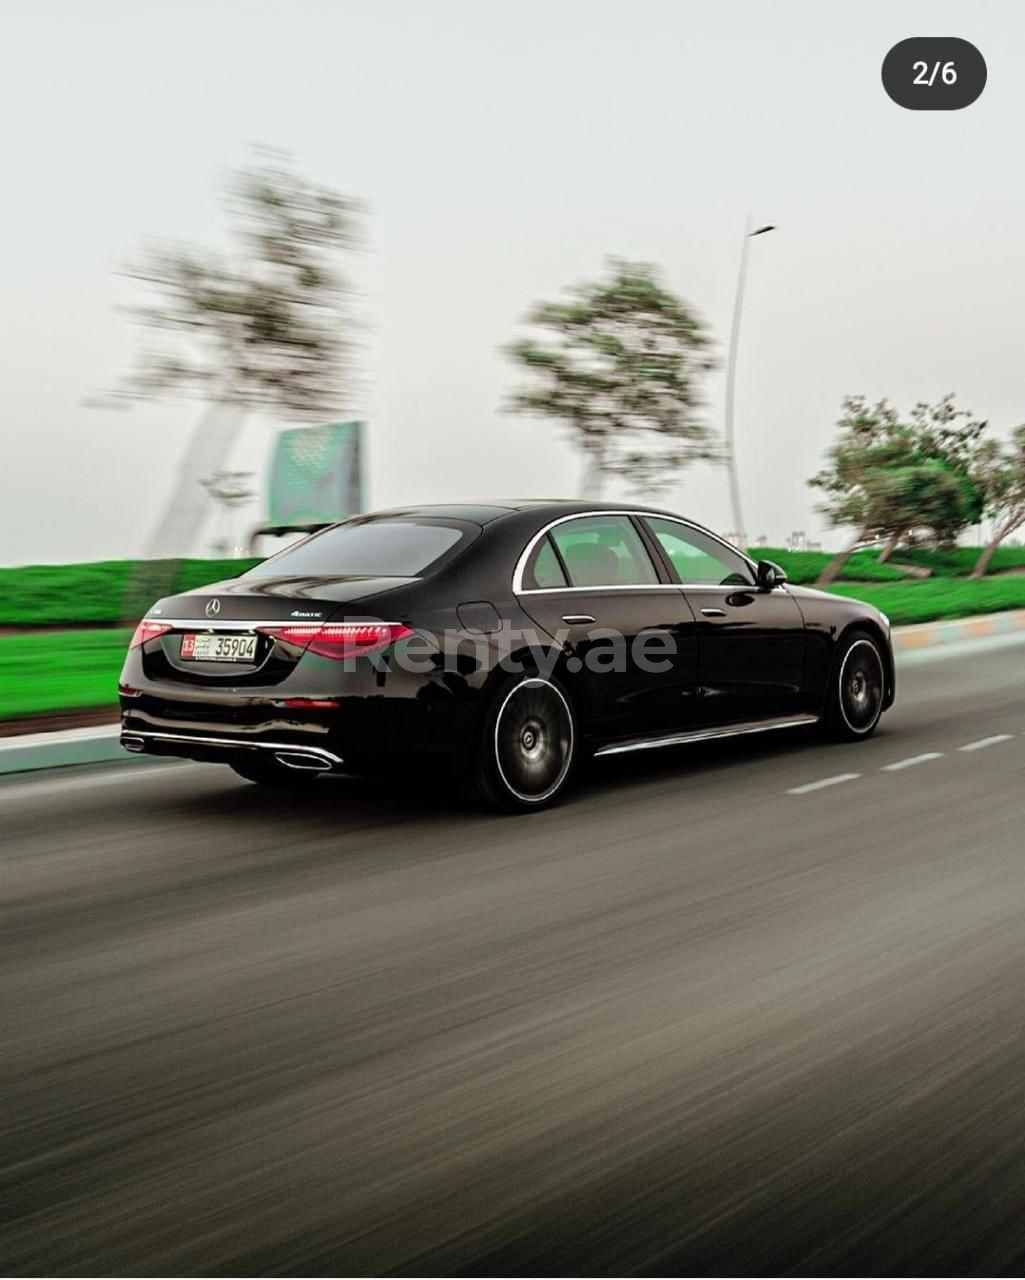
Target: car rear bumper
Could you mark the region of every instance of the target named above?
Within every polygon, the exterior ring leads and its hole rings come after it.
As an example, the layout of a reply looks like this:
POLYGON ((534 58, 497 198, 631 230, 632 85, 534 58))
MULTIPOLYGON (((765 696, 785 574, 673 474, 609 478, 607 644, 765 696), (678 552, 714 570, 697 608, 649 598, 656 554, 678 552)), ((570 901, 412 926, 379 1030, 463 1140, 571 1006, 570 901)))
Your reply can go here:
POLYGON ((284 699, 248 694, 211 696, 208 692, 168 690, 151 686, 121 698, 121 744, 135 754, 171 755, 196 760, 229 762, 251 752, 272 758, 282 754, 298 757, 291 767, 316 767, 342 771, 391 761, 399 757, 452 753, 465 739, 470 721, 470 707, 453 698, 347 696, 310 698, 306 706, 300 696, 287 703, 284 699))
POLYGON ((123 728, 120 739, 122 748, 132 753, 179 757, 196 760, 226 763, 245 755, 259 754, 289 768, 322 772, 343 769, 344 762, 341 756, 320 745, 252 738, 235 738, 217 735, 123 728))

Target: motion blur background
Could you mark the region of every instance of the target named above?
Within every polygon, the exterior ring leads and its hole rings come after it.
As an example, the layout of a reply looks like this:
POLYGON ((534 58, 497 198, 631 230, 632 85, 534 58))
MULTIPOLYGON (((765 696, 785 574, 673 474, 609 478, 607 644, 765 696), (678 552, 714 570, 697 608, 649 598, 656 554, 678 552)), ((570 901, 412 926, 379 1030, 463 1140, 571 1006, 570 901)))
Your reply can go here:
MULTIPOLYGON (((0 1270, 7 1274, 1021 1274, 1025 1264, 1025 864, 1025 548, 1025 397, 1022 386, 1025 8, 1011 0, 960 3, 518 0, 353 3, 349 0, 10 0, 0 5, 3 258, 0 349, 0 1270), (579 493, 587 469, 557 423, 507 411, 521 376, 506 349, 534 304, 601 276, 608 255, 649 264, 707 325, 718 366, 695 381, 710 439, 723 441, 727 352, 742 243, 751 250, 734 413, 746 530, 799 580, 872 601, 895 621, 898 701, 871 741, 840 745, 775 735, 598 762, 561 807, 519 820, 465 813, 428 781, 319 779, 302 800, 245 784, 225 768, 130 758, 118 747, 116 682, 131 627, 159 594, 199 587, 242 567, 197 557, 228 554, 266 516, 270 459, 313 438, 284 412, 250 412, 230 454, 180 488, 177 475, 205 406, 195 400, 112 398, 137 352, 139 283, 121 274, 151 242, 226 245, 225 181, 263 146, 292 158, 300 174, 359 201, 363 249, 348 256, 351 362, 344 393, 315 424, 362 423, 363 505, 579 493), (974 42, 990 68, 983 96, 961 112, 902 111, 883 91, 879 69, 889 48, 911 35, 956 35, 974 42), (898 409, 873 421, 885 446, 899 435, 914 456, 861 451, 828 521, 808 480, 882 397, 898 409), (866 534, 849 561, 784 544, 847 542, 854 519, 866 534), (937 448, 954 392, 966 435, 937 448), (1015 457, 976 451, 981 419, 1015 457), (154 553, 170 505, 183 527, 154 553), (1007 535, 977 579, 980 544, 1007 535), (747 216, 776 230, 744 242, 747 216)), ((722 459, 682 468, 657 498, 724 533, 734 519, 722 459)), ((340 457, 356 430, 330 437, 340 457)))
MULTIPOLYGON (((367 420, 366 502, 376 507, 414 500, 577 492, 582 464, 551 425, 501 412, 514 372, 501 352, 532 302, 597 274, 607 253, 652 262, 705 319, 724 357, 745 214, 780 228, 754 244, 738 379, 737 426, 749 532, 777 545, 795 528, 820 541, 825 529, 805 480, 819 467, 845 392, 906 404, 950 392, 1002 432, 1019 421, 1023 176, 1018 160, 1023 87, 1016 68, 1025 14, 1012 3, 886 5, 623 3, 281 3, 44 3, 3 6, 4 230, 2 464, 0 471, 0 564, 142 555, 197 411, 194 405, 86 406, 124 372, 136 338, 117 308, 138 298, 116 271, 148 237, 223 242, 219 187, 253 142, 286 149, 312 178, 365 201, 367 251, 353 264, 361 317, 356 385, 337 417, 367 420), (989 62, 989 85, 976 105, 956 113, 898 111, 882 90, 878 71, 887 48, 908 34, 951 31, 973 40, 989 62)), ((664 500, 716 528, 727 528, 725 472, 699 466, 683 473, 664 500)), ((274 424, 251 420, 230 465, 262 474, 274 424)), ((723 369, 706 385, 708 421, 721 425, 723 369)), ((184 552, 207 552, 209 527, 184 552)))

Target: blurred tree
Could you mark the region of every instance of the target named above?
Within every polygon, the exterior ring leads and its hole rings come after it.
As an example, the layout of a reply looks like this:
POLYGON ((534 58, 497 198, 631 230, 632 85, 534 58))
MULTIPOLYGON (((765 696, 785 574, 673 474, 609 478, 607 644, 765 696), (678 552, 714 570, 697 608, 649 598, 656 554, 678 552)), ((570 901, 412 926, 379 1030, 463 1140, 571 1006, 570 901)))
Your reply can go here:
POLYGON ((167 556, 182 554, 202 513, 202 479, 221 470, 249 411, 272 410, 290 419, 322 419, 340 412, 346 384, 347 283, 340 263, 357 242, 357 207, 352 201, 301 176, 286 157, 260 151, 245 168, 233 173, 226 203, 234 243, 228 255, 186 246, 152 247, 124 273, 146 289, 148 301, 129 310, 144 334, 133 373, 116 394, 131 400, 193 396, 207 405, 181 461, 174 492, 151 540, 150 555, 167 556))
POLYGON ((986 575, 995 552, 1004 540, 1025 522, 1025 425, 1016 428, 1006 448, 991 440, 983 443, 977 455, 977 477, 985 495, 985 511, 994 522, 993 535, 974 566, 971 577, 980 578, 986 575))
POLYGON ((213 501, 220 516, 220 529, 216 534, 211 545, 211 553, 219 559, 239 555, 242 549, 237 543, 234 522, 234 512, 249 502, 256 494, 251 484, 253 472, 221 471, 200 481, 213 501))
POLYGON ((698 416, 700 376, 715 366, 707 353, 709 340, 697 316, 682 299, 663 288, 653 267, 611 259, 604 279, 574 287, 567 301, 539 303, 528 313, 527 322, 543 334, 514 342, 505 350, 533 379, 533 384, 516 391, 510 401, 513 411, 556 419, 569 427, 573 441, 586 457, 584 496, 599 497, 605 475, 625 476, 639 489, 658 489, 669 483, 675 472, 692 460, 722 455, 710 445, 710 431, 698 416))
POLYGON ((975 419, 969 411, 957 409, 951 393, 933 406, 919 401, 911 411, 911 424, 915 435, 918 464, 926 475, 933 466, 934 487, 923 486, 914 506, 918 517, 913 526, 930 531, 937 546, 952 545, 964 530, 982 519, 986 498, 985 489, 978 472, 986 421, 975 419))
POLYGON ((979 439, 986 425, 955 406, 951 395, 934 405, 917 403, 906 421, 885 399, 871 407, 862 396, 845 397, 839 423, 840 437, 829 452, 829 465, 808 482, 828 495, 821 508, 834 525, 854 526, 855 536, 826 567, 818 581, 824 585, 836 579, 853 550, 865 542, 884 541, 879 561, 887 561, 901 541, 917 530, 929 530, 937 543, 951 543, 964 528, 980 519, 984 497, 975 473, 979 439))

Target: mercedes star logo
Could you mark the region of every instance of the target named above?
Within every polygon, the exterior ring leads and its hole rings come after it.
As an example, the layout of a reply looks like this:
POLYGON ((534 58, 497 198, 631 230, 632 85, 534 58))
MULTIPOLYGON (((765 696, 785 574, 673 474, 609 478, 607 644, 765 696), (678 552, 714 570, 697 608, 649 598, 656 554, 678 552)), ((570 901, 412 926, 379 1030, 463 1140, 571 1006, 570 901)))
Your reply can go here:
POLYGON ((219 614, 221 606, 219 599, 215 598, 209 600, 205 609, 206 616, 211 617, 215 617, 219 614))

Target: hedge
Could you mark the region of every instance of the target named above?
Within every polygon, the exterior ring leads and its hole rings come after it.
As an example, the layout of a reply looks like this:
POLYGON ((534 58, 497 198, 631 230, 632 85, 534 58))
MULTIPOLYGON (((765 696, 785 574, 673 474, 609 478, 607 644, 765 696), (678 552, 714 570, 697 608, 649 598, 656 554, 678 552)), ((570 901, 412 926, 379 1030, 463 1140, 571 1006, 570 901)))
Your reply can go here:
POLYGON ((180 559, 163 561, 141 561, 123 560, 76 564, 23 566, 15 568, 0 568, 0 626, 74 625, 83 623, 111 625, 136 619, 159 596, 185 591, 240 574, 260 561, 253 559, 180 559))
POLYGON ((94 630, 31 634, 0 635, 0 717, 16 717, 52 711, 72 711, 116 704, 118 679, 131 631, 123 629, 94 630))
MULTIPOLYGON (((799 584, 813 585, 826 566, 835 557, 833 552, 807 551, 792 551, 767 547, 749 549, 753 558, 772 560, 785 570, 790 581, 799 584)), ((900 569, 888 564, 879 564, 877 560, 878 552, 865 550, 855 552, 848 560, 841 574, 842 581, 894 582, 903 580, 908 576, 900 569)))

